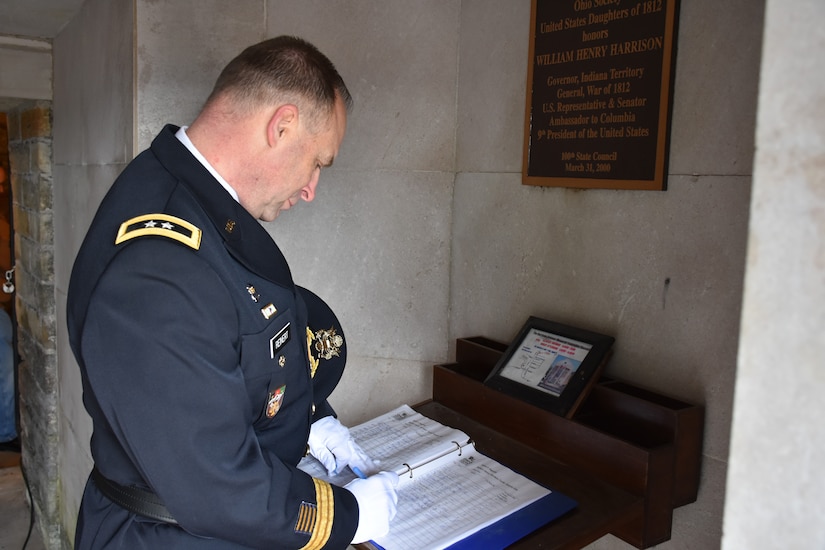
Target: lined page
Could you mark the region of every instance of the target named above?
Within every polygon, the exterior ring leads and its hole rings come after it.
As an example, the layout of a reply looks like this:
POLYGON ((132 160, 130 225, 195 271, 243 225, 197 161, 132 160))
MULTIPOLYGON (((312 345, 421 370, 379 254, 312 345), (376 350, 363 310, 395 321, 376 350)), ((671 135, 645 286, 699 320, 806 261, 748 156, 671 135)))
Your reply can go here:
MULTIPOLYGON (((379 470, 393 471, 403 478, 410 468, 416 468, 434 459, 458 450, 469 443, 469 438, 464 432, 448 427, 417 412, 407 405, 403 405, 391 411, 350 429, 353 438, 371 458, 379 461, 379 470)), ((305 457, 297 467, 313 476, 339 486, 343 486, 356 477, 348 468, 335 476, 328 476, 321 463, 311 457, 305 457)), ((369 474, 377 472, 365 472, 369 474)))
MULTIPOLYGON (((372 458, 380 460, 380 470, 392 470, 399 474, 397 514, 390 524, 389 534, 371 542, 387 550, 436 550, 445 548, 551 493, 552 492, 475 450, 466 433, 448 427, 417 412, 407 405, 403 406, 350 429, 353 437, 372 458)), ((305 457, 298 467, 315 477, 342 487, 356 477, 349 469, 331 478, 320 463, 312 457, 305 457)))
POLYGON ((376 544, 387 550, 436 550, 445 548, 549 494, 548 490, 473 449, 469 446, 460 457, 451 454, 450 460, 435 466, 427 466, 415 471, 411 479, 407 478, 399 485, 397 515, 391 523, 389 535, 374 540, 376 544))

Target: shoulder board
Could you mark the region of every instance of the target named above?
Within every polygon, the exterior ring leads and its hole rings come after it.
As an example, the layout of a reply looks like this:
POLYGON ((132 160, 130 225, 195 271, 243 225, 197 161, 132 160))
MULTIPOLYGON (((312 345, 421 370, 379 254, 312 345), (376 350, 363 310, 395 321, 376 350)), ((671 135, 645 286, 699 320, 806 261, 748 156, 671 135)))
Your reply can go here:
POLYGON ((120 226, 115 241, 116 245, 137 237, 150 236, 159 236, 173 239, 186 245, 193 249, 198 250, 201 242, 201 230, 185 220, 166 214, 157 213, 138 216, 123 222, 120 226))

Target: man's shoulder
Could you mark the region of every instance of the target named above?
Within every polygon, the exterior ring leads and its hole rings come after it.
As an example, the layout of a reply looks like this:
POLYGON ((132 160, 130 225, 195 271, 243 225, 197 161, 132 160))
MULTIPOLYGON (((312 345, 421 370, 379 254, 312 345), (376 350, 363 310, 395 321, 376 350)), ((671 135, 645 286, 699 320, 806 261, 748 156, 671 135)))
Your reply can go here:
POLYGON ((160 237, 178 242, 194 250, 199 250, 203 232, 201 228, 183 218, 166 213, 159 212, 138 215, 124 221, 120 225, 114 242, 116 246, 134 239, 146 237, 160 237))

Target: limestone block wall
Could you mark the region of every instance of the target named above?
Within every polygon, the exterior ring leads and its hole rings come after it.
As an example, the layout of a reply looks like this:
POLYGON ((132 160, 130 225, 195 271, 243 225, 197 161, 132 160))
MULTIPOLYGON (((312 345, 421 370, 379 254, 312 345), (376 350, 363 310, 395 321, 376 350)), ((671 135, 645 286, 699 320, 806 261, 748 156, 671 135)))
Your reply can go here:
POLYGON ((18 348, 21 358, 19 369, 21 439, 23 443, 23 464, 28 478, 39 525, 48 544, 59 540, 57 479, 58 475, 56 448, 58 435, 57 420, 57 360, 55 344, 56 320, 54 293, 54 240, 52 186, 52 113, 50 101, 32 101, 23 103, 7 112, 13 204, 16 300, 15 305, 18 324, 18 348))

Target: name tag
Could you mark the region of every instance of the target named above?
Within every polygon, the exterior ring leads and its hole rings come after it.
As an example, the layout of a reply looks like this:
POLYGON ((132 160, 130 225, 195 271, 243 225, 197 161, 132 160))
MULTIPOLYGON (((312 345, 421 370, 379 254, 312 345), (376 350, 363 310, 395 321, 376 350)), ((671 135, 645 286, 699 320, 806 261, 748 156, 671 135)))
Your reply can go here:
POLYGON ((291 337, 290 323, 288 323, 274 336, 270 340, 270 355, 273 360, 279 350, 290 341, 291 337))

